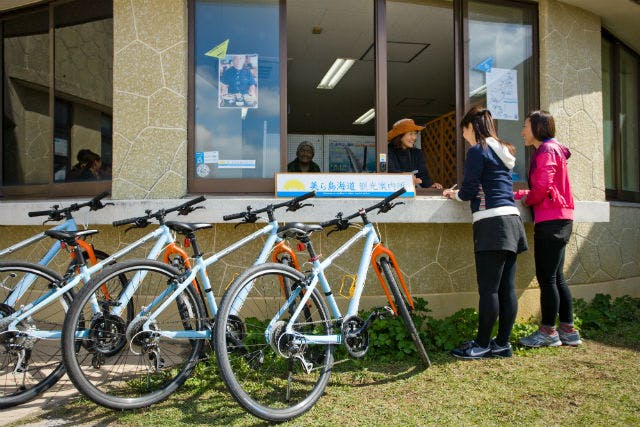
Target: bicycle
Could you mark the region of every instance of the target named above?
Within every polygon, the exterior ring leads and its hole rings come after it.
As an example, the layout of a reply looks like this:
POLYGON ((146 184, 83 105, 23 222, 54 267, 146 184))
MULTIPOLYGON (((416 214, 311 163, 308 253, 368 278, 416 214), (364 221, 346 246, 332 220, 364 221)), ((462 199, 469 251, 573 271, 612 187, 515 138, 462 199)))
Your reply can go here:
POLYGON ((246 211, 224 216, 223 220, 242 219, 238 225, 257 222, 260 212, 268 215, 268 224, 247 236, 204 259, 196 238, 197 231, 211 227, 212 224, 166 223, 179 233, 185 235, 193 251, 194 262, 192 269, 181 272, 169 265, 147 260, 131 260, 105 270, 81 291, 74 300, 65 320, 62 343, 64 360, 69 377, 78 390, 94 402, 113 409, 133 409, 149 406, 166 398, 187 380, 201 357, 204 343, 212 338, 212 326, 217 310, 212 287, 206 269, 220 259, 262 236, 267 238, 254 264, 264 263, 271 256, 272 260, 298 265, 295 254, 277 234, 278 224, 274 214, 277 209, 286 207, 288 211, 295 211, 310 204, 300 203, 316 194, 311 192, 287 201, 256 210, 248 206, 246 211), (117 278, 124 274, 131 278, 124 292, 117 298, 107 298, 101 289, 117 289, 117 278), (128 344, 118 354, 102 357, 111 348, 102 341, 123 340, 128 344), (130 320, 123 319, 122 310, 131 302, 134 306, 135 317, 130 320), (197 278, 200 292, 188 284, 197 278), (98 366, 91 362, 97 355, 103 358, 98 366), (91 324, 83 325, 80 319, 92 317, 91 324), (92 307, 96 301, 101 310, 96 314, 92 307))
POLYGON ((429 358, 410 315, 413 304, 409 291, 392 252, 381 244, 374 225, 369 222, 367 213, 378 208, 380 213, 387 212, 401 202, 391 202, 406 191, 402 188, 376 204, 344 218, 341 213, 333 220, 317 225, 290 223, 280 228, 279 233, 284 238, 294 238, 305 244, 313 267, 306 275, 285 265, 270 263, 249 268, 233 282, 222 298, 214 331, 214 348, 221 377, 232 396, 246 411, 262 419, 272 422, 282 422, 301 415, 315 404, 327 386, 334 363, 334 345, 343 344, 352 357, 363 357, 369 346, 368 326, 378 317, 385 315, 389 310, 402 318, 426 367, 430 366, 429 358), (347 311, 342 315, 323 271, 360 239, 366 239, 347 311), (334 252, 321 261, 310 240, 310 235, 327 227, 336 227, 329 232, 345 230, 352 225, 350 221, 359 216, 364 224, 358 232, 334 252), (365 321, 357 315, 369 263, 372 264, 391 307, 375 310, 365 321), (283 292, 282 283, 287 283, 287 290, 283 292), (403 290, 398 288, 397 275, 403 290))
MULTIPOLYGON (((48 217, 43 224, 52 221, 58 222, 64 220, 64 222, 51 228, 51 230, 68 231, 74 231, 78 230, 78 225, 72 213, 85 207, 89 207, 91 211, 96 211, 114 203, 102 203, 102 199, 108 196, 110 193, 106 191, 83 203, 75 203, 61 209, 59 205, 53 205, 51 210, 27 212, 29 217, 47 216, 48 217)), ((32 245, 47 237, 43 231, 30 237, 0 251, 0 258, 13 253, 28 246, 32 245)), ((84 258, 94 264, 99 260, 105 259, 109 255, 102 251, 96 249, 90 244, 84 241, 80 243, 84 250, 84 258)), ((59 241, 55 241, 46 253, 36 264, 46 266, 60 253, 62 247, 59 241)), ((76 263, 73 259, 68 268, 74 267, 76 263)))
MULTIPOLYGON (((45 231, 44 235, 56 239, 59 246, 67 248, 73 257, 72 265, 63 276, 48 268, 34 263, 20 262, 0 262, 0 348, 3 352, 0 356, 0 408, 10 407, 29 401, 55 384, 64 373, 60 348, 61 326, 67 310, 73 298, 72 289, 81 282, 87 283, 92 275, 148 241, 157 240, 147 256, 156 259, 163 250, 166 262, 172 255, 174 262, 181 264, 183 259, 189 262, 185 251, 176 246, 170 230, 164 223, 165 214, 176 211, 185 215, 196 209, 191 206, 205 200, 202 196, 176 207, 151 213, 149 210, 145 216, 136 218, 133 227, 146 227, 151 219, 159 219, 160 227, 117 252, 88 266, 85 263, 84 249, 90 250, 91 246, 84 241, 84 237, 97 233, 96 230, 69 230, 53 229, 45 231)), ((109 290, 120 294, 127 282, 126 277, 122 276, 118 278, 120 288, 109 290)), ((123 221, 114 221, 114 225, 123 225, 123 221)), ((49 211, 43 211, 32 214, 37 216, 49 211)), ((106 288, 100 291, 107 293, 106 288)))

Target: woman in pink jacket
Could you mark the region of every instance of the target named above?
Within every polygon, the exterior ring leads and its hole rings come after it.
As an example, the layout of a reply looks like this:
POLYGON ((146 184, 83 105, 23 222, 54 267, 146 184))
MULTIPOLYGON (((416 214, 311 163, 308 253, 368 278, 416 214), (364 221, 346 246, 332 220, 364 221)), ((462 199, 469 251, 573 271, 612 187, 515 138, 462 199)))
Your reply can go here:
POLYGON ((534 252, 536 275, 540 288, 541 314, 541 325, 536 332, 520 340, 520 344, 531 347, 570 345, 575 346, 582 343, 578 332, 573 325, 572 295, 563 275, 565 248, 572 231, 574 207, 567 167, 567 160, 571 154, 568 148, 555 141, 555 123, 552 115, 545 111, 535 111, 527 116, 522 130, 525 146, 533 146, 535 151, 531 159, 529 174, 529 190, 521 190, 515 193, 515 199, 521 199, 527 205, 532 207, 534 220, 534 252), (556 330, 556 317, 560 321, 556 330))

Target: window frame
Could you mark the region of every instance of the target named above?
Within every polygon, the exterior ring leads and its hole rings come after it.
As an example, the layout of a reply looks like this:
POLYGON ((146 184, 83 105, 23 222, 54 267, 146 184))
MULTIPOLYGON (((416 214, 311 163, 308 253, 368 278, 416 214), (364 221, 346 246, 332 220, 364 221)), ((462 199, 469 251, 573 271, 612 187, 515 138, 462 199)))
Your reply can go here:
MULTIPOLYGON (((611 94, 612 126, 613 132, 611 144, 612 152, 611 151, 614 186, 614 189, 605 188, 605 196, 607 200, 611 200, 633 202, 640 203, 640 191, 630 191, 622 189, 622 135, 620 119, 621 105, 619 71, 620 73, 620 53, 622 49, 636 59, 640 71, 640 55, 624 43, 603 27, 601 33, 601 37, 610 43, 612 47, 609 66, 610 78, 609 84, 611 88, 611 94)), ((640 73, 639 71, 637 86, 637 98, 640 102, 640 73)), ((636 118, 637 122, 637 127, 640 132, 640 112, 636 118)), ((640 165, 640 147, 638 147, 638 157, 635 162, 640 165)), ((635 143, 640 146, 640 140, 636 140, 635 143)))
MULTIPOLYGON (((111 191, 112 179, 99 181, 58 183, 54 181, 54 157, 53 150, 48 173, 48 184, 5 185, 3 181, 2 164, 3 149, 0 149, 0 197, 21 198, 40 198, 82 196, 91 196, 103 191, 111 191)), ((39 4, 33 7, 8 12, 0 15, 0 82, 4 82, 4 24, 5 20, 40 12, 46 11, 48 15, 48 50, 49 56, 48 60, 49 68, 48 93, 50 133, 49 140, 52 146, 54 142, 55 126, 55 101, 56 97, 55 82, 55 19, 54 11, 57 6, 70 2, 71 0, 50 1, 46 4, 39 4)), ((4 83, 0 83, 0 115, 4 118, 4 83)), ((0 148, 2 147, 4 135, 4 123, 3 119, 0 123, 0 148)), ((113 119, 113 105, 110 114, 113 119)))

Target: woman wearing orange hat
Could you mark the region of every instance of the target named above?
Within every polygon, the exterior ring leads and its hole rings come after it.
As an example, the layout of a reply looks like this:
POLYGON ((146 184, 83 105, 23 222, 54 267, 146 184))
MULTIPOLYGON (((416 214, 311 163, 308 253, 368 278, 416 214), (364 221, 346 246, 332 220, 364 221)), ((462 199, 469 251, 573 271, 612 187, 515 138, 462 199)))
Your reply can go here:
POLYGON ((413 177, 414 184, 418 185, 424 188, 430 188, 443 189, 440 183, 433 183, 428 172, 423 154, 421 150, 414 147, 418 132, 425 128, 424 127, 416 125, 412 119, 404 118, 394 123, 392 128, 388 133, 388 172, 392 173, 401 172, 412 172, 417 171, 413 177))

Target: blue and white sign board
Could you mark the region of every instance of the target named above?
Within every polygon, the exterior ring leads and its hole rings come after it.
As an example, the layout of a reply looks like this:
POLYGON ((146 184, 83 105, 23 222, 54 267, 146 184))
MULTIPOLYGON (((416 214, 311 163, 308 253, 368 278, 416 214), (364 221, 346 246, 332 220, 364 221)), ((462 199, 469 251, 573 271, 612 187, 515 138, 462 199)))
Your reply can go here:
POLYGON ((391 174, 381 173, 277 173, 276 178, 276 197, 296 197, 312 190, 316 190, 316 197, 385 197, 404 187, 407 191, 400 197, 415 197, 415 187, 413 183, 412 174, 408 173, 391 174))

